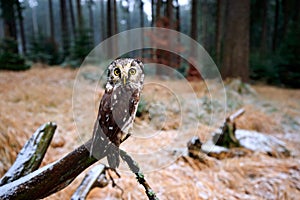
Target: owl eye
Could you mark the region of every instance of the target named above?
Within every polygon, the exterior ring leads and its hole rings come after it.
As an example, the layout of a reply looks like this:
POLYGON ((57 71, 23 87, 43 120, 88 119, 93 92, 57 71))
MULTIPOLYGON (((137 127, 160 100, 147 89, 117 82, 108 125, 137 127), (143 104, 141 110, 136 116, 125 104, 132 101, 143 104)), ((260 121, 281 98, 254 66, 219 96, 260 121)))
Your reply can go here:
POLYGON ((136 73, 136 69, 132 68, 129 70, 129 74, 131 75, 135 75, 136 73))
POLYGON ((115 68, 114 70, 114 74, 115 76, 119 76, 121 72, 119 68, 115 68))

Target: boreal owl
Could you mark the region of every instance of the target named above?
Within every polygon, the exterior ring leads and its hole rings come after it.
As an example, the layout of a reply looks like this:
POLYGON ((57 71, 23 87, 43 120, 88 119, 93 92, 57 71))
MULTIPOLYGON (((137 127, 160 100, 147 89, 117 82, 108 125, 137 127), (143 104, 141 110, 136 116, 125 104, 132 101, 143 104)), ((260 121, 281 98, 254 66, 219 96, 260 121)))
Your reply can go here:
POLYGON ((124 58, 115 60, 108 66, 107 82, 105 86, 105 92, 101 100, 97 118, 94 126, 93 137, 91 148, 91 155, 98 159, 100 159, 106 156, 110 167, 113 168, 117 168, 120 162, 119 147, 122 142, 130 136, 142 89, 144 81, 144 67, 142 62, 138 60, 129 58, 124 58))

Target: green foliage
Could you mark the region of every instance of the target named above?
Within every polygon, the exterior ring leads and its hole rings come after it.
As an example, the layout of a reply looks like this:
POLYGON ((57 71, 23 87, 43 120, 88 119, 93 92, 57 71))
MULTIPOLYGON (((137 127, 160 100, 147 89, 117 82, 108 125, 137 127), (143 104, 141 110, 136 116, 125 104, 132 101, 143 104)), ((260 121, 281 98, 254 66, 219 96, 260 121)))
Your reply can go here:
POLYGON ((300 37, 299 39, 300 32, 300 28, 295 25, 291 25, 291 27, 285 38, 278 49, 274 54, 261 55, 259 51, 255 52, 250 55, 251 78, 255 80, 262 80, 269 84, 282 85, 290 87, 300 87, 300 57, 299 59, 300 51, 300 37))
POLYGON ((44 63, 50 65, 56 65, 61 63, 62 61, 62 57, 60 52, 58 46, 55 41, 50 38, 45 37, 43 34, 39 34, 36 38, 32 38, 29 50, 29 52, 27 55, 28 58, 34 62, 39 62, 44 63))
POLYGON ((148 102, 143 98, 141 98, 139 103, 138 106, 136 114, 137 118, 138 117, 144 116, 143 115, 148 113, 148 102))
POLYGON ((17 47, 17 42, 14 40, 10 38, 4 38, 0 43, 0 69, 15 70, 25 70, 30 68, 31 67, 25 64, 25 59, 19 55, 16 51, 17 47))
POLYGON ((251 79, 263 81, 270 84, 274 84, 278 85, 280 84, 278 70, 276 66, 276 56, 275 56, 271 54, 265 55, 261 55, 259 51, 250 54, 250 64, 251 76, 250 74, 251 79))
POLYGON ((88 29, 78 29, 77 32, 74 42, 71 48, 71 52, 70 61, 68 61, 68 65, 69 64, 73 67, 79 67, 85 58, 89 53, 91 51, 92 47, 91 31, 88 29))
POLYGON ((284 41, 280 47, 278 53, 278 59, 277 66, 280 79, 281 83, 288 86, 292 87, 296 87, 299 88, 300 86, 300 57, 299 59, 300 51, 300 26, 296 24, 292 24, 284 40, 284 41))

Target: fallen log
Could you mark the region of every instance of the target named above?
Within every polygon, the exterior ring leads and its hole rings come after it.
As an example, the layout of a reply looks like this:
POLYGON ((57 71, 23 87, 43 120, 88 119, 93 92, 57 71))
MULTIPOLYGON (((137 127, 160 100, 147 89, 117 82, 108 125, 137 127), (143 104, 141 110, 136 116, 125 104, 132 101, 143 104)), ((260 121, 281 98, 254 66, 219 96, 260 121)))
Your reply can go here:
POLYGON ((38 169, 50 144, 51 142, 57 126, 54 122, 49 122, 39 127, 35 133, 32 136, 26 143, 17 156, 16 160, 14 163, 1 179, 0 182, 0 186, 4 185, 20 178, 38 169))

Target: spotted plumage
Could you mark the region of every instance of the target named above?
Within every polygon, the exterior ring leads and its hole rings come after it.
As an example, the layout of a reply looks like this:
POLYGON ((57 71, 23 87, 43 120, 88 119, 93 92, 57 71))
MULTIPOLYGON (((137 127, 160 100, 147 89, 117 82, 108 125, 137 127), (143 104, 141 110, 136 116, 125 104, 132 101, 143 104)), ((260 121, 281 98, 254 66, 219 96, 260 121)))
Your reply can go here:
POLYGON ((128 58, 123 59, 118 59, 112 62, 108 67, 108 71, 107 82, 105 86, 105 92, 101 100, 98 113, 98 116, 94 126, 93 139, 91 149, 91 155, 98 159, 100 159, 106 156, 110 167, 114 168, 118 167, 120 162, 119 153, 119 147, 122 142, 130 136, 137 108, 140 98, 140 94, 143 87, 144 77, 143 65, 139 60, 128 58))

